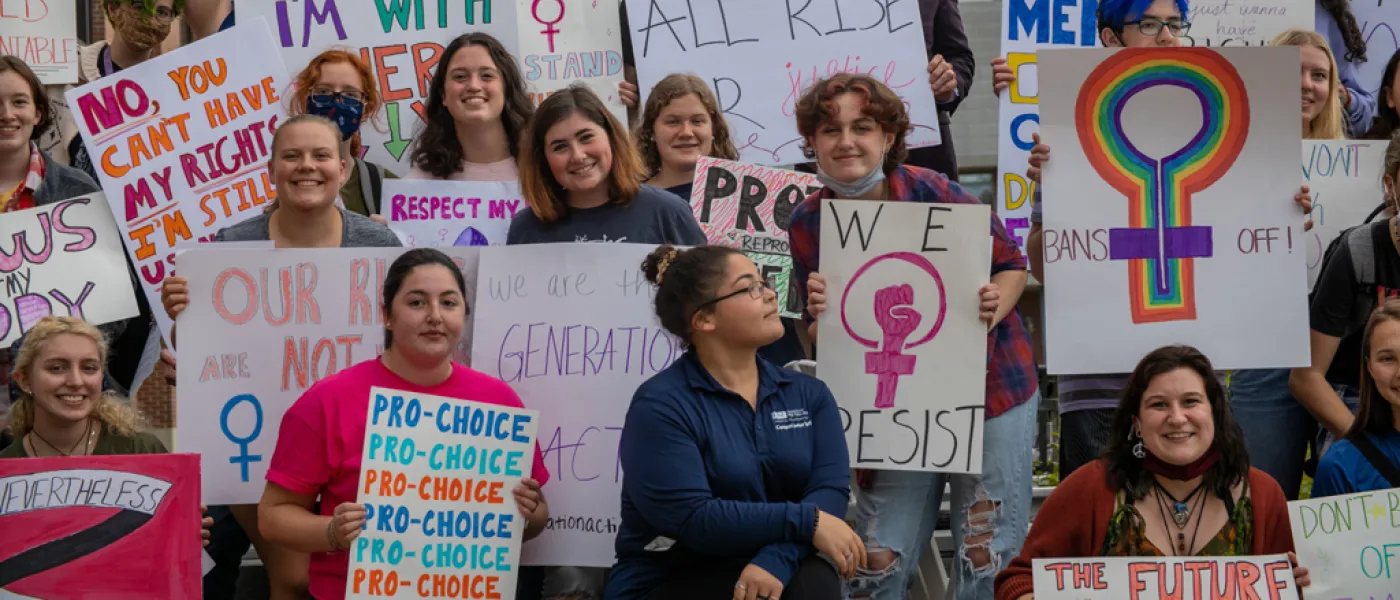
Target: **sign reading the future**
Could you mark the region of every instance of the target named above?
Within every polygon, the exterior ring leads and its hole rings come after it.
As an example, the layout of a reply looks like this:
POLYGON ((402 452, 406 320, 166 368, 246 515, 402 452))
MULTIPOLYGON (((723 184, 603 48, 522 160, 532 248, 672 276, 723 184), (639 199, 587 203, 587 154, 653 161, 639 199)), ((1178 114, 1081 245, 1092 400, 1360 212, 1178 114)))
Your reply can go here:
MULTIPOLYGON (((1035 598, 1042 600, 1158 600, 1166 598, 1181 600, 1298 600, 1299 594, 1292 567, 1286 555, 1217 558, 1199 557, 1121 557, 1054 559, 1033 559, 1032 564, 1035 598)), ((1310 597, 1316 590, 1309 588, 1310 597)))
POLYGON ((1297 50, 1292 48, 1237 49, 1176 48, 1112 50, 1050 50, 1040 52, 1042 136, 1056 153, 1045 169, 1044 246, 1046 322, 1048 369, 1053 374, 1128 372, 1147 353, 1166 344, 1196 345, 1220 369, 1297 367, 1308 364, 1304 215, 1294 202, 1301 178, 1278 176, 1299 162, 1296 107, 1262 99, 1291 97, 1297 93, 1297 50))

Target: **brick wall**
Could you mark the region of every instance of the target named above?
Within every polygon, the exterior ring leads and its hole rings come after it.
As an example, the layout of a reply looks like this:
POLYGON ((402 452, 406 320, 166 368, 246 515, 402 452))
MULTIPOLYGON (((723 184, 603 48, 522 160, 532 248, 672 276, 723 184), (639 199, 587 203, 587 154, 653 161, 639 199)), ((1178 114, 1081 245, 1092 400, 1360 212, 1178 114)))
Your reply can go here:
POLYGON ((148 378, 145 383, 135 395, 136 406, 145 418, 149 426, 154 429, 165 429, 174 427, 174 388, 166 384, 165 380, 158 368, 157 373, 148 378))

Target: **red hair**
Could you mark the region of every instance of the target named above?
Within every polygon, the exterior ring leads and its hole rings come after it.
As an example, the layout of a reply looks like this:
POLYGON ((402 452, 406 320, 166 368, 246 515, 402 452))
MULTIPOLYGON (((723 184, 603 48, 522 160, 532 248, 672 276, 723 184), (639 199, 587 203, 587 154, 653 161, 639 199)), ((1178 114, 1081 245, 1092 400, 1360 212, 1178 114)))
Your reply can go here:
POLYGON ((911 129, 911 121, 902 99, 887 86, 873 77, 857 73, 839 73, 828 78, 816 81, 799 100, 794 111, 798 131, 804 140, 803 151, 806 158, 815 159, 815 153, 810 143, 822 123, 837 119, 840 109, 836 98, 848 93, 857 95, 862 101, 861 110, 864 115, 874 119, 885 133, 894 134, 894 141, 886 156, 883 170, 888 175, 907 158, 906 136, 911 129))
MULTIPOLYGON (((360 87, 366 98, 364 112, 366 122, 371 120, 383 105, 383 99, 378 90, 377 82, 370 68, 359 55, 340 49, 331 49, 323 52, 311 60, 308 64, 296 77, 293 83, 293 93, 288 96, 288 113, 292 116, 303 114, 311 91, 321 77, 323 67, 328 64, 348 63, 356 72, 360 79, 360 87)), ((352 156, 358 158, 361 148, 360 134, 358 132, 350 139, 352 156)))

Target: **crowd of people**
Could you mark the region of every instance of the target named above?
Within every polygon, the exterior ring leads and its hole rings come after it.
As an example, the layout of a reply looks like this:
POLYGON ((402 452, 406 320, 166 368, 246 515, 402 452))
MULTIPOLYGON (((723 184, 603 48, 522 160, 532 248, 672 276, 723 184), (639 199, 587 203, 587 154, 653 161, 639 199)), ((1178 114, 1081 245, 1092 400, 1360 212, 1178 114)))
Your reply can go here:
MULTIPOLYGON (((736 600, 905 598, 936 525, 945 488, 950 488, 956 598, 1033 599, 1031 561, 1041 557, 1290 555, 1294 548, 1285 503, 1298 497, 1304 472, 1315 473, 1314 497, 1400 487, 1400 299, 1400 244, 1396 183, 1400 180, 1400 52, 1389 58, 1379 90, 1357 81, 1366 48, 1345 0, 1319 0, 1316 31, 1286 30, 1271 43, 1300 48, 1300 139, 1388 139, 1379 219, 1344 231, 1310 298, 1311 363, 1307 368, 1219 372, 1192 346, 1168 346, 1147 354, 1131 373, 1058 378, 1060 483, 1031 523, 1032 446, 1042 389, 1029 328, 1017 307, 1031 273, 1044 284, 1040 189, 1024 254, 997 216, 991 217, 992 264, 977 304, 988 331, 983 470, 976 475, 896 471, 851 471, 836 401, 825 383, 782 366, 815 356, 817 325, 829 303, 818 251, 822 203, 829 199, 979 204, 959 183, 948 118, 969 91, 974 67, 955 0, 919 0, 928 54, 928 84, 938 104, 944 144, 934 148, 908 149, 909 112, 902 98, 874 76, 842 72, 814 82, 795 105, 793 119, 821 189, 794 207, 789 230, 795 282, 806 305, 802 320, 781 319, 773 287, 751 260, 736 250, 709 245, 687 202, 700 157, 739 158, 715 93, 694 74, 670 74, 641 99, 633 82, 618 89, 634 121, 624 124, 587 86, 568 87, 535 104, 511 50, 484 32, 461 35, 446 44, 431 80, 407 178, 459 181, 518 181, 528 205, 510 224, 507 244, 612 241, 657 246, 640 268, 656 288, 655 316, 689 351, 635 391, 621 439, 622 511, 614 568, 521 568, 517 598, 618 599, 732 598, 736 600), (809 415, 811 427, 779 427, 774 411, 809 415)), ((350 546, 365 524, 366 508, 355 502, 371 386, 519 407, 523 402, 506 383, 452 361, 471 303, 462 271, 442 252, 415 248, 392 262, 382 287, 383 355, 316 382, 285 415, 260 504, 209 507, 202 533, 217 566, 204 577, 205 598, 232 598, 241 557, 251 543, 266 566, 273 600, 344 598, 350 546)), ((358 53, 332 48, 300 66, 286 98, 289 117, 277 127, 266 164, 277 196, 264 213, 217 232, 216 241, 270 241, 278 248, 399 247, 401 242, 380 216, 383 181, 400 175, 360 157, 361 129, 378 117, 387 99, 358 53)), ((139 293, 141 316, 97 327, 71 317, 47 317, 0 356, 13 400, 0 458, 167 453, 126 400, 155 369, 169 376, 175 356, 161 345, 148 304, 139 293)), ((67 114, 26 63, 7 55, 0 58, 0 211, 46 205, 99 190, 90 159, 67 114)), ((232 0, 100 0, 113 27, 111 38, 80 51, 81 81, 107 77, 154 57, 179 16, 198 40, 236 24, 232 0)), ((1190 27, 1188 0, 1104 0, 1097 13, 1100 42, 1109 47, 1180 46, 1190 27)), ((537 447, 533 472, 512 490, 529 540, 549 521, 548 472, 537 447)), ((188 281, 173 275, 163 282, 161 308, 173 321, 191 302, 188 281)), ((1051 149, 1037 135, 1025 176, 1038 183, 1051 149)), ((1004 58, 991 59, 993 88, 999 94, 1016 79, 1004 58)), ((1302 227, 1313 202, 1304 185, 1293 198, 1302 227)), ((1294 562, 1296 585, 1309 586, 1308 567, 1294 562)))

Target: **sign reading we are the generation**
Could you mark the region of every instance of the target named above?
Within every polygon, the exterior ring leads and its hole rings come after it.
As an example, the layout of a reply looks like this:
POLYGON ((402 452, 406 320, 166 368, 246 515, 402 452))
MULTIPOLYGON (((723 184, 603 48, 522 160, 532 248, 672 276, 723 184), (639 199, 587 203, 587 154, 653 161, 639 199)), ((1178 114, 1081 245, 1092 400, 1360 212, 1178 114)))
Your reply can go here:
MULTIPOLYGON (((255 215, 276 195, 266 169, 275 128, 284 114, 281 95, 290 81, 264 21, 257 19, 67 92, 67 98, 142 287, 152 306, 160 306, 159 288, 165 277, 174 273, 175 246, 182 242, 206 239, 219 230, 255 215)), ((168 341, 171 323, 163 310, 153 313, 168 341)))

